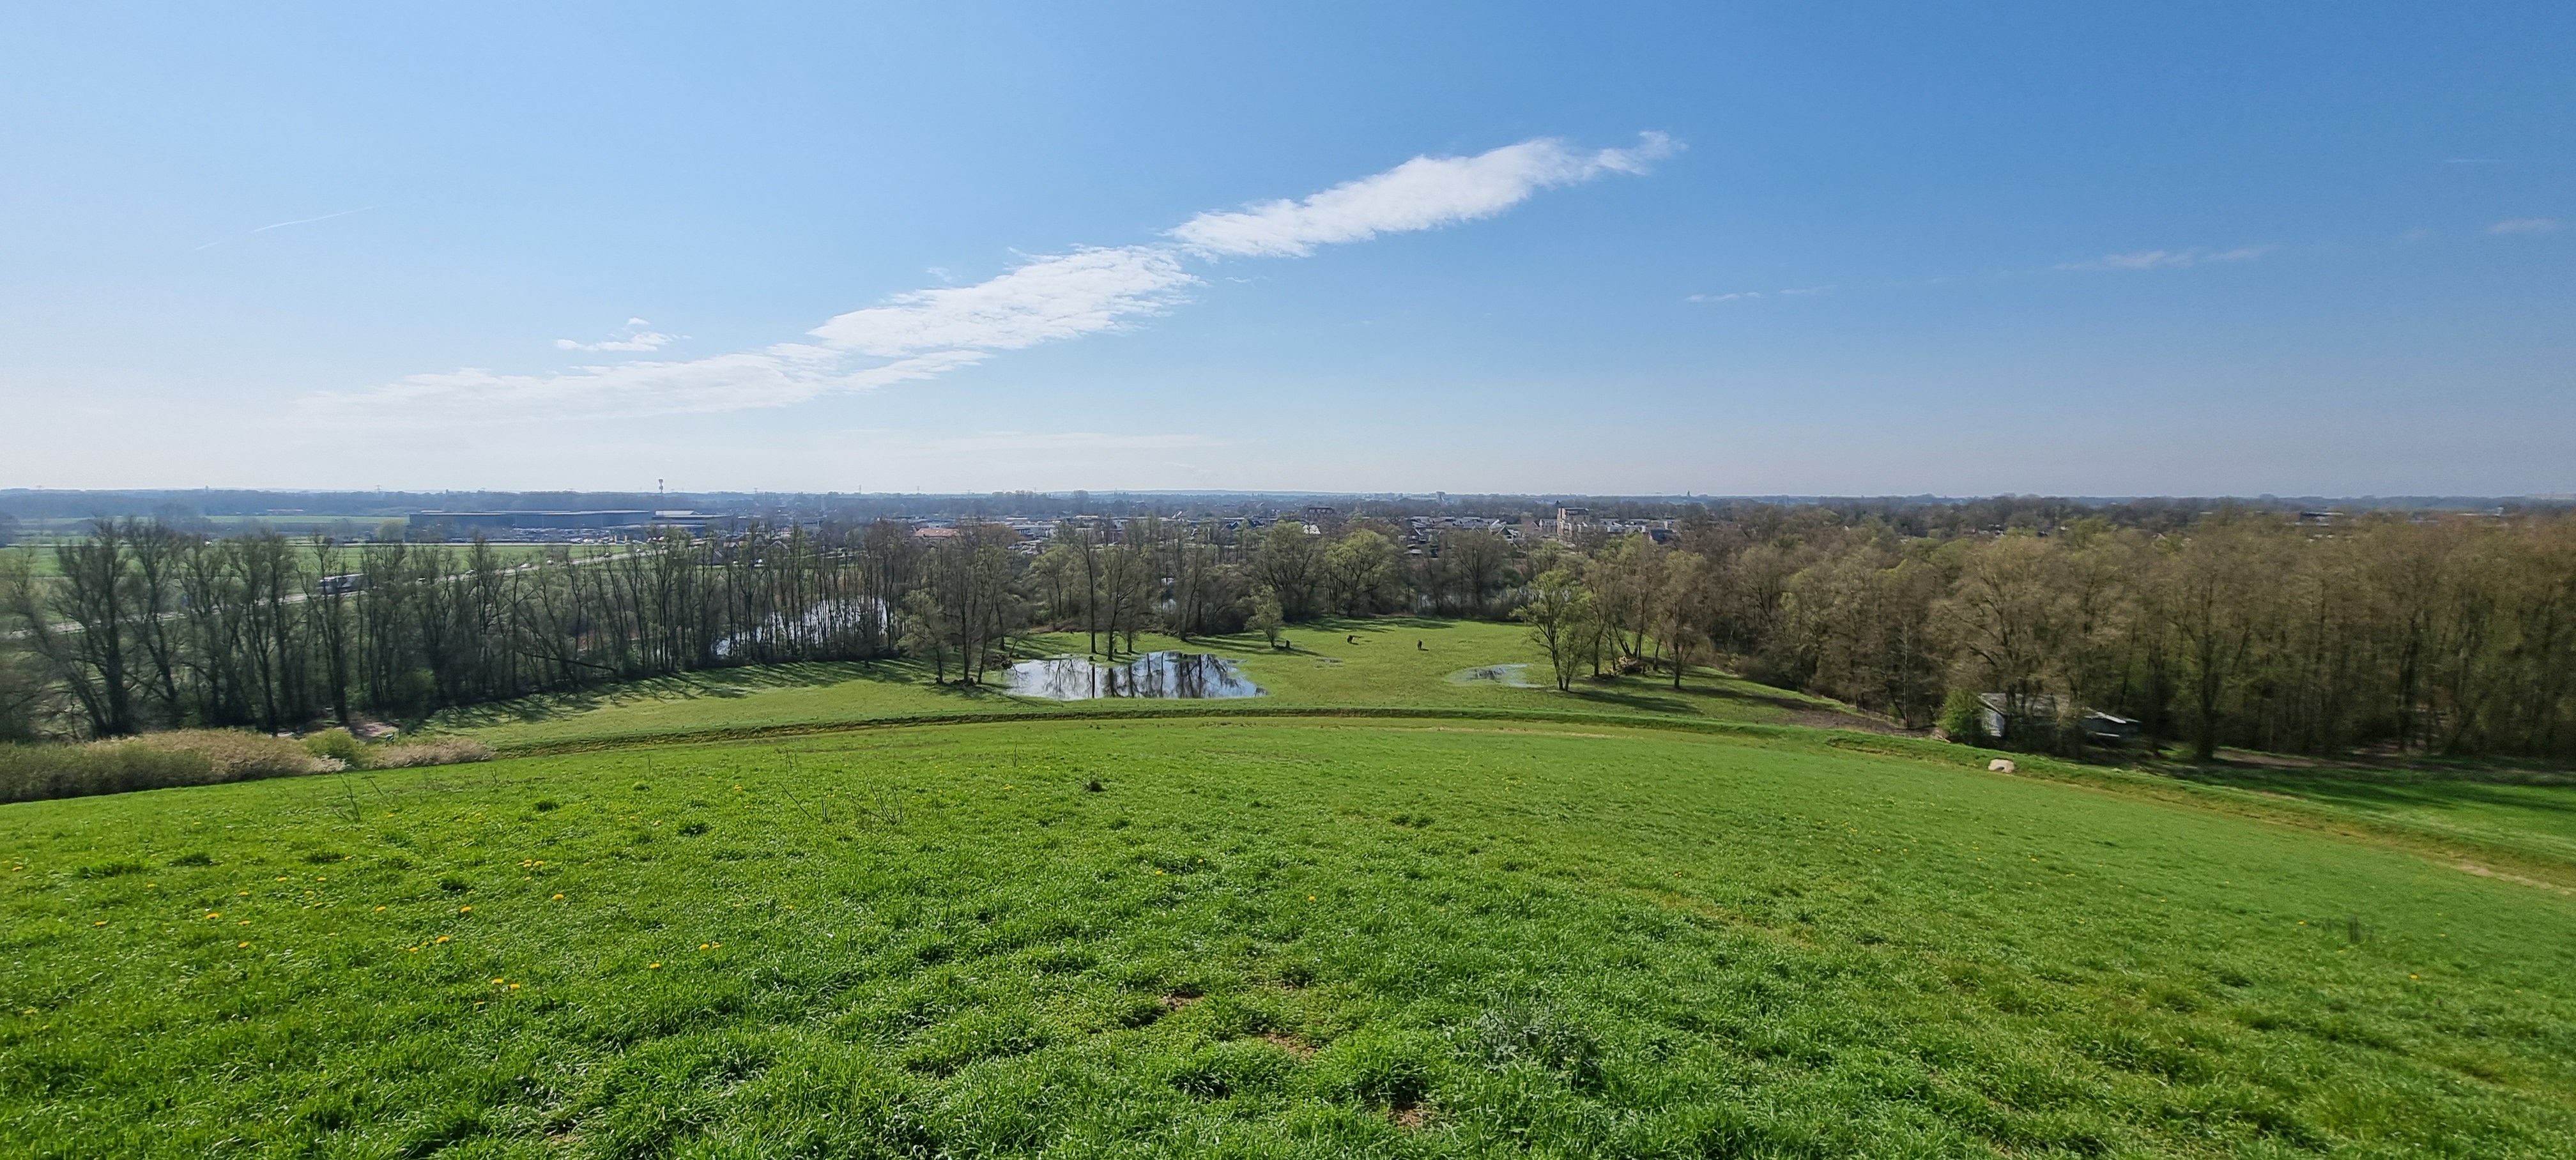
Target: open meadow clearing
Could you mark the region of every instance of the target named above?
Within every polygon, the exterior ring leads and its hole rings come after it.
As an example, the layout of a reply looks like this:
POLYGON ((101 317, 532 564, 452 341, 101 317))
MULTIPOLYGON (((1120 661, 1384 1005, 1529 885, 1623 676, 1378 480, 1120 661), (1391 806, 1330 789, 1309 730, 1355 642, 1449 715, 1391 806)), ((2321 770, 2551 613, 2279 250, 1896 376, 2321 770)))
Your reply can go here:
POLYGON ((872 1155, 2565 1155, 2576 1148, 2576 905, 2560 884, 2477 875, 2403 844, 2130 792, 2118 783, 1986 774, 1965 750, 1799 729, 1730 736, 1582 724, 1328 720, 1035 721, 872 730, 726 745, 661 745, 424 770, 262 782, 0 807, 7 973, 0 1033, 0 1148, 17 1155, 867 1156, 872 1155))
MULTIPOLYGON (((1139 636, 1140 647, 1211 654, 1234 661, 1264 692, 1257 698, 1223 702, 1117 699, 1067 703, 1014 695, 997 679, 983 686, 934 685, 925 666, 910 661, 793 665, 704 671, 614 686, 604 691, 546 695, 449 711, 429 723, 434 731, 466 733, 503 751, 553 749, 748 731, 826 728, 872 719, 1080 711, 1205 713, 1402 707, 1435 710, 1641 714, 1744 723, 1799 723, 1875 727, 1877 721, 1838 703, 1695 668, 1676 692, 1667 678, 1639 677, 1604 683, 1583 680, 1571 696, 1548 689, 1547 660, 1517 624, 1422 618, 1348 621, 1289 630, 1290 650, 1274 649, 1257 635, 1177 638, 1150 633, 1139 636), (1509 683, 1470 675, 1499 666, 1519 666, 1509 683)), ((1057 633, 1025 641, 1023 654, 1081 653, 1084 635, 1057 633)))

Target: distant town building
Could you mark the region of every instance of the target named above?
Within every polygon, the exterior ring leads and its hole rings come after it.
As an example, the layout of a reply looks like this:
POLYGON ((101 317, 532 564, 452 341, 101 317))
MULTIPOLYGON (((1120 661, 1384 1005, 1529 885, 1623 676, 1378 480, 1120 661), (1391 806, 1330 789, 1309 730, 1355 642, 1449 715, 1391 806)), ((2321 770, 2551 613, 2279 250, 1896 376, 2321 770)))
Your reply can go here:
POLYGON ((411 514, 408 518, 409 527, 422 528, 443 524, 460 529, 578 529, 597 530, 641 527, 653 521, 659 513, 642 510, 594 510, 590 511, 489 511, 481 512, 425 511, 411 514))

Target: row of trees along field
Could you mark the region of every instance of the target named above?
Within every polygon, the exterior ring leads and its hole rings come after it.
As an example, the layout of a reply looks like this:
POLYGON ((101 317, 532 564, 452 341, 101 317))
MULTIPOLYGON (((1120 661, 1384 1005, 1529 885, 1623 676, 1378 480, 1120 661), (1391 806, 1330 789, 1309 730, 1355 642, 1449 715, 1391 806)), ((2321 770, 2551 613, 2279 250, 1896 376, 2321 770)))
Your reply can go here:
MULTIPOLYGON (((22 552, 0 577, 0 731, 108 735, 183 724, 294 728, 733 665, 912 657, 940 681, 982 682, 1036 629, 1080 631, 1094 653, 1135 652, 1145 631, 1188 637, 1280 629, 1320 617, 1409 613, 1526 620, 1566 688, 1604 677, 1674 681, 1700 664, 1845 700, 1912 725, 1970 726, 1971 694, 1995 694, 2019 716, 2098 709, 2140 721, 2148 741, 2319 753, 2382 745, 2417 752, 2576 756, 2576 519, 2371 515, 2322 528, 2242 510, 2127 524, 2074 512, 2042 534, 1932 529, 1828 508, 1737 504, 1684 512, 1667 544, 1640 535, 1514 540, 1490 530, 1444 530, 1409 548, 1397 525, 1363 518, 1315 534, 1299 524, 1155 518, 1069 522, 1037 545, 994 523, 924 530, 885 520, 697 538, 673 532, 596 557, 507 555, 490 545, 346 544, 260 532, 222 539, 148 520, 101 521, 38 572, 22 552)), ((2081 746, 2084 729, 2059 728, 2065 746, 2081 746)))

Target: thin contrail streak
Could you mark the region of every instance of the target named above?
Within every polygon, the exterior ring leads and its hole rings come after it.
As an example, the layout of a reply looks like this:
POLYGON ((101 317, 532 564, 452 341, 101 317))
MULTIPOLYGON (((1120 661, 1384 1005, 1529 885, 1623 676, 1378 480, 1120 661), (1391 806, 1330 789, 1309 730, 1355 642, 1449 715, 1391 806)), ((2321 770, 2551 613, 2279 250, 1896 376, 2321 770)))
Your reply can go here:
POLYGON ((280 222, 254 229, 251 234, 296 225, 312 223, 366 211, 377 207, 371 205, 311 218, 280 222))
POLYGON ((314 223, 379 208, 375 204, 316 217, 279 222, 256 228, 243 235, 220 238, 192 248, 190 252, 197 252, 220 245, 237 237, 245 237, 253 234, 290 226, 314 223))

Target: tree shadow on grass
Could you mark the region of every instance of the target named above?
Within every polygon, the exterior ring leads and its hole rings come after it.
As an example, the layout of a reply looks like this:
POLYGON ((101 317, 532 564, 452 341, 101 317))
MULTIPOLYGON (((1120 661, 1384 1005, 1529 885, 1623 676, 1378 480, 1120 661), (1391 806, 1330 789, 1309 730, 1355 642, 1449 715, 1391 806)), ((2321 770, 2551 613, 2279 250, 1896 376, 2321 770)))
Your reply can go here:
MULTIPOLYGON (((742 698, 759 691, 832 685, 860 681, 888 684, 913 684, 936 691, 951 688, 932 684, 924 667, 907 659, 869 662, 809 662, 701 670, 442 710, 431 722, 440 728, 465 729, 549 721, 618 706, 644 702, 742 698)), ((968 686, 967 694, 995 692, 968 686)))
POLYGON ((2576 782, 2531 771, 2478 771, 2482 776, 2455 770, 2423 771, 2393 771, 2330 769, 2299 773, 2267 768, 2253 770, 2197 767, 2176 774, 2189 780, 2317 800, 2367 811, 2438 810, 2462 806, 2483 806, 2557 814, 2576 814, 2576 782))
POLYGON ((1710 674, 1695 670, 1676 691, 1668 677, 1578 678, 1575 692, 1579 695, 1595 694, 1611 698, 1629 698, 1672 706, 1672 711, 1695 711, 1694 701, 1711 701, 1755 705, 1794 713, 1852 715, 1844 704, 1760 686, 1720 675, 1716 680, 1703 679, 1710 674))
POLYGON ((1695 715, 1698 710, 1683 698, 1668 695, 1660 696, 1591 685, 1578 681, 1569 695, 1592 704, 1635 712, 1674 715, 1695 715))
POLYGON ((1362 630, 1387 631, 1406 630, 1411 631, 1434 630, 1451 628, 1462 622, 1455 619, 1412 616, 1392 616, 1382 618, 1349 621, 1355 631, 1362 630))

